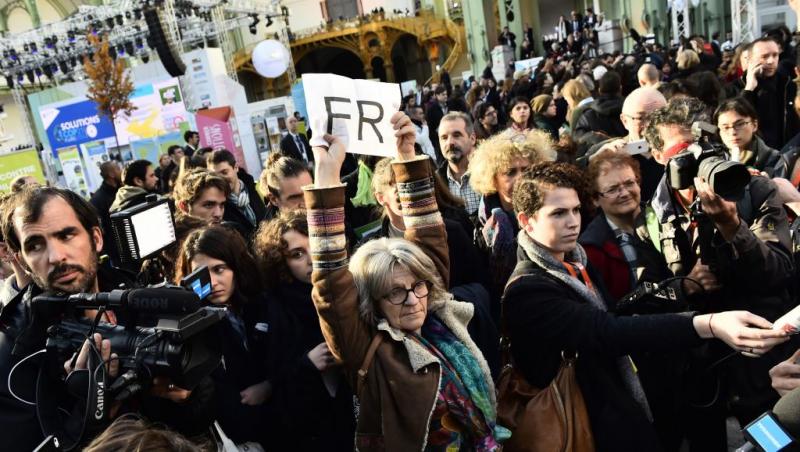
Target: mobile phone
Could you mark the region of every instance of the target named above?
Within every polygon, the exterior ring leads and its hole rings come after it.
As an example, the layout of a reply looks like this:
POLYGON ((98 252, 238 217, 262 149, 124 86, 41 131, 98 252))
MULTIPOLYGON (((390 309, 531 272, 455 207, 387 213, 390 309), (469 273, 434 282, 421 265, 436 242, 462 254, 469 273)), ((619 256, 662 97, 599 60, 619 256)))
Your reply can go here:
POLYGON ((631 155, 636 155, 645 153, 649 151, 649 147, 646 140, 636 140, 638 141, 633 141, 626 144, 624 148, 625 152, 631 155))
POLYGON ((202 302, 211 292, 211 284, 210 273, 207 266, 204 265, 185 277, 181 281, 181 286, 187 289, 191 290, 196 293, 202 302))

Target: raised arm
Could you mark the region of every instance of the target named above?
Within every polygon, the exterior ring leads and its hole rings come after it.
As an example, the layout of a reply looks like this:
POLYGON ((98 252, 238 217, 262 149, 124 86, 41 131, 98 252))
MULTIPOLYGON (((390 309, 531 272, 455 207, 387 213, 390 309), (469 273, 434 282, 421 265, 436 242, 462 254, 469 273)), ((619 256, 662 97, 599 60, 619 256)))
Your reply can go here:
POLYGON ((313 264, 312 281, 313 286, 312 295, 320 320, 322 332, 333 355, 343 363, 352 376, 361 363, 373 333, 372 328, 359 318, 359 299, 352 275, 349 271, 344 219, 345 187, 339 180, 339 172, 346 153, 345 147, 341 140, 329 135, 324 135, 329 147, 314 147, 315 167, 315 184, 304 188, 304 192, 308 223, 309 241, 313 264))
POLYGON ((445 286, 449 288, 449 252, 444 224, 436 202, 432 175, 427 156, 416 156, 414 152, 415 130, 410 120, 405 114, 398 112, 392 118, 397 138, 398 158, 392 162, 392 168, 394 173, 404 221, 406 228, 404 237, 422 248, 425 253, 433 260, 445 286))

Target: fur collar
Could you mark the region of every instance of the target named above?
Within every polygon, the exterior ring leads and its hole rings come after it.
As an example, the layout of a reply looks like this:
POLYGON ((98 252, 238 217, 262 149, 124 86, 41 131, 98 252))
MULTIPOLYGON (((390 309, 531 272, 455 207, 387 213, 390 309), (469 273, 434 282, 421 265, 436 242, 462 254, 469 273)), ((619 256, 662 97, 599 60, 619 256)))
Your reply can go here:
MULTIPOLYGON (((442 302, 434 303, 428 311, 428 315, 436 315, 467 348, 472 353, 479 365, 489 388, 489 395, 491 399, 492 406, 496 406, 496 397, 494 385, 488 365, 483 355, 469 335, 467 326, 474 313, 474 307, 471 303, 457 301, 448 293, 448 298, 442 302)), ((398 329, 391 327, 386 319, 380 319, 377 327, 378 331, 386 331, 393 340, 402 343, 407 351, 410 364, 415 373, 427 366, 433 364, 439 365, 438 359, 424 347, 416 341, 409 338, 406 333, 398 329)))

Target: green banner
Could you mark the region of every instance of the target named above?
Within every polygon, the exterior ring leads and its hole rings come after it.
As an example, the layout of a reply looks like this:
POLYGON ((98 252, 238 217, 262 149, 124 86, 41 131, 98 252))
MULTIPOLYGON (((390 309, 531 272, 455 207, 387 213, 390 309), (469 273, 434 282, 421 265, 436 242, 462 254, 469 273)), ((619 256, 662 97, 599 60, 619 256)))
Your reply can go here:
POLYGON ((46 182, 37 151, 31 148, 26 150, 0 155, 0 192, 5 193, 10 192, 10 185, 13 180, 20 176, 33 176, 41 185, 46 182))

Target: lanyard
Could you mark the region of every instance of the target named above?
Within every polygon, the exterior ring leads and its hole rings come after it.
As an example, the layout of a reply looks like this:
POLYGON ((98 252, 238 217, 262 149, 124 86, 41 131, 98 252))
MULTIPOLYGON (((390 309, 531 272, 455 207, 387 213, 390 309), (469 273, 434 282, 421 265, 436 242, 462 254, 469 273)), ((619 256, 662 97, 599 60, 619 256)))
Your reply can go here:
POLYGON ((562 263, 572 277, 577 279, 585 284, 589 290, 594 291, 593 285, 589 277, 585 267, 580 263, 576 262, 572 262, 562 261, 562 263))

